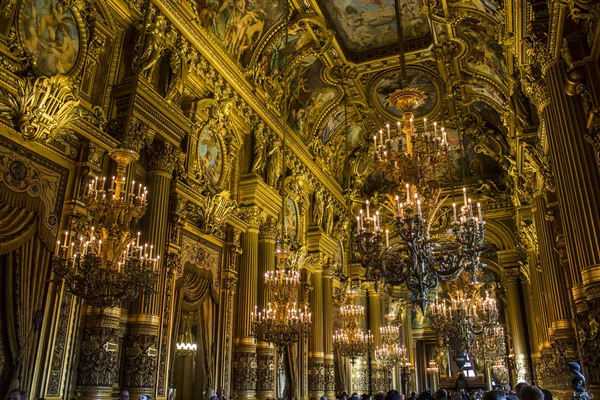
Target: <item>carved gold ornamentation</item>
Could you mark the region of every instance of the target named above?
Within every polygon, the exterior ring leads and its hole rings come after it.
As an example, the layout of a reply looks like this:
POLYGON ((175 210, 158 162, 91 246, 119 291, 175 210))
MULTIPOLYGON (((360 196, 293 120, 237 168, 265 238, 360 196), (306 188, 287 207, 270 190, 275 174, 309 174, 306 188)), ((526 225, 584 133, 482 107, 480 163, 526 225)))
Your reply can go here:
POLYGON ((57 75, 50 77, 26 78, 22 80, 17 80, 17 91, 16 95, 3 89, 0 92, 0 116, 12 122, 15 128, 22 136, 26 140, 30 141, 49 142, 53 140, 58 136, 66 133, 69 123, 74 122, 77 117, 75 110, 79 103, 74 86, 70 78, 62 75, 57 75))
POLYGON ((188 214, 189 219, 197 223, 203 233, 208 234, 213 234, 222 228, 229 216, 237 210, 237 205, 235 201, 231 199, 231 195, 229 191, 223 191, 213 195, 208 195, 204 197, 198 206, 191 206, 192 208, 188 214))

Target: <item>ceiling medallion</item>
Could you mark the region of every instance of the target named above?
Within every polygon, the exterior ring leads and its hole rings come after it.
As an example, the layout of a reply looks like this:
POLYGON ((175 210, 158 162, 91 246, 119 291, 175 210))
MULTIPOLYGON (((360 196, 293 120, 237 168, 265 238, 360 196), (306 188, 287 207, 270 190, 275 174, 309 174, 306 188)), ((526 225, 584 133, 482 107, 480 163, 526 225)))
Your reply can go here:
POLYGON ((420 89, 414 88, 405 88, 397 89, 388 96, 388 101, 390 105, 392 105, 404 113, 411 113, 415 110, 420 107, 424 104, 428 97, 424 91, 420 89))

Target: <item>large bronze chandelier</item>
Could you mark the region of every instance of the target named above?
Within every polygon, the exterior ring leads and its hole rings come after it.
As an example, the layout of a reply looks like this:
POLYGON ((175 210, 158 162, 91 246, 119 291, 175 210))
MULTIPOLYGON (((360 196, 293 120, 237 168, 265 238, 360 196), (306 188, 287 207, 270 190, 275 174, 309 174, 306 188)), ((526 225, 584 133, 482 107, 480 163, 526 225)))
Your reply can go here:
POLYGON ((350 291, 348 294, 348 304, 340 307, 340 313, 345 327, 341 331, 336 331, 333 337, 334 348, 343 356, 350 359, 352 364, 359 358, 367 354, 373 345, 373 337, 369 330, 366 334, 359 323, 360 319, 364 318, 365 314, 365 310, 363 306, 353 304, 356 292, 350 291))
POLYGON ((138 155, 128 150, 120 149, 110 154, 117 163, 117 174, 110 179, 102 178, 94 179, 88 186, 84 204, 94 223, 88 232, 65 232, 64 240, 58 241, 53 258, 53 271, 64 283, 71 293, 88 301, 90 305, 97 307, 110 307, 119 306, 124 301, 132 301, 142 294, 148 295, 153 293, 158 276, 158 264, 160 256, 153 246, 142 243, 140 231, 135 237, 129 228, 132 221, 136 221, 144 215, 146 210, 148 191, 140 184, 128 184, 125 180, 126 166, 138 155))
POLYGON ((430 229, 431 223, 443 200, 439 199, 442 190, 429 191, 429 197, 421 196, 417 191, 417 187, 406 184, 406 196, 402 199, 398 196, 391 200, 388 209, 392 215, 392 241, 390 241, 390 230, 382 228, 380 210, 371 216, 369 201, 366 202, 366 213, 360 210, 357 220, 357 230, 354 237, 356 247, 361 256, 361 263, 367 270, 367 279, 394 285, 406 284, 407 288, 415 294, 413 301, 425 312, 430 301, 429 292, 437 288, 440 281, 452 281, 458 278, 463 271, 468 271, 475 282, 475 274, 482 266, 480 257, 484 250, 485 226, 479 203, 475 212, 473 202, 466 197, 466 190, 463 191, 465 202, 459 209, 453 204, 454 219, 452 231, 453 235, 437 240, 431 238, 430 229))

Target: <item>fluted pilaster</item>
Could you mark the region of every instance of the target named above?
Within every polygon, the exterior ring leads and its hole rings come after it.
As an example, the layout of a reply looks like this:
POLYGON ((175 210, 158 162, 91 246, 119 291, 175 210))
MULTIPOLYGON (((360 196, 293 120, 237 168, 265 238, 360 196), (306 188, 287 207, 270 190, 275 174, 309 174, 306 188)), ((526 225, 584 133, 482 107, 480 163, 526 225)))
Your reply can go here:
POLYGON ((242 251, 238 279, 236 334, 234 364, 234 398, 239 399, 254 399, 256 395, 256 386, 257 356, 255 339, 252 337, 251 316, 258 299, 257 293, 259 250, 258 252, 259 230, 262 220, 262 212, 257 206, 242 208, 242 217, 249 225, 246 232, 241 235, 241 243, 242 251))
POLYGON ((129 307, 129 326, 128 333, 125 343, 127 343, 126 354, 136 354, 135 357, 125 357, 125 368, 126 372, 123 386, 129 390, 132 396, 145 394, 155 396, 156 375, 158 364, 158 355, 161 350, 168 351, 170 343, 166 343, 165 349, 160 349, 159 342, 160 329, 170 329, 169 324, 161 327, 158 323, 166 308, 164 302, 171 300, 165 298, 166 285, 172 285, 172 277, 166 269, 166 242, 168 235, 168 224, 170 189, 170 184, 178 156, 179 150, 169 143, 156 143, 148 149, 148 173, 147 177, 148 197, 148 208, 142 222, 142 231, 141 240, 155 247, 153 253, 160 256, 158 265, 159 271, 159 277, 154 293, 148 296, 141 296, 129 307))
MULTIPOLYGON (((324 349, 323 324, 323 283, 321 270, 315 270, 312 275, 312 290, 310 294, 310 306, 313 317, 313 322, 311 328, 311 335, 309 343, 309 368, 308 375, 309 397, 312 399, 320 399, 325 393, 324 349)), ((321 268, 322 264, 317 266, 321 268)))
POLYGON ((565 62, 558 62, 547 69, 546 74, 550 103, 544 110, 544 116, 547 122, 548 139, 552 160, 553 173, 556 179, 556 189, 571 268, 571 281, 575 284, 582 282, 582 271, 600 265, 600 208, 596 206, 600 203, 600 174, 598 170, 593 149, 584 139, 586 119, 579 96, 569 97, 564 90, 568 82, 565 62))
POLYGON ((531 376, 526 334, 525 323, 522 313, 522 305, 520 292, 519 290, 521 273, 518 268, 505 269, 502 279, 503 284, 505 288, 507 299, 507 310, 506 314, 509 321, 508 327, 512 338, 513 350, 515 357, 516 381, 525 381, 530 382, 531 376))
MULTIPOLYGON (((259 310, 265 309, 269 300, 264 285, 264 276, 267 271, 275 269, 276 234, 278 226, 275 220, 269 220, 260 227, 258 247, 258 280, 257 305, 259 310)), ((256 397, 259 400, 275 397, 275 378, 276 374, 275 361, 275 350, 273 346, 267 343, 258 341, 257 346, 257 374, 256 397)))
POLYGON ((333 280, 332 271, 330 268, 326 268, 323 272, 323 325, 324 357, 325 385, 325 396, 329 399, 335 398, 335 371, 334 366, 333 331, 333 280))

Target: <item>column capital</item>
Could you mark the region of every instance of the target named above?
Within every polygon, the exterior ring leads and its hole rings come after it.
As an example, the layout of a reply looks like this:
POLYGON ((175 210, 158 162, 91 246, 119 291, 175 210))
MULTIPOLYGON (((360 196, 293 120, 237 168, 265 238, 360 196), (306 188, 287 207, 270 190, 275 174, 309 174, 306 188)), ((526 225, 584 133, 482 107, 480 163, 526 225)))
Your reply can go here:
POLYGON ((147 149, 148 161, 148 171, 162 173, 170 175, 172 174, 178 162, 180 150, 170 143, 166 142, 161 142, 154 144, 147 149))
POLYGON ((239 214, 242 220, 249 224, 249 228, 259 229, 265 217, 265 213, 263 209, 257 206, 248 206, 244 207, 240 207, 239 214))
POLYGON ((522 275, 520 268, 510 268, 504 270, 501 277, 502 282, 506 285, 510 284, 514 284, 518 283, 519 279, 522 275))
POLYGON ((275 241, 277 236, 279 232, 279 227, 277 219, 268 216, 262 225, 261 223, 259 235, 259 240, 271 241, 275 241))

